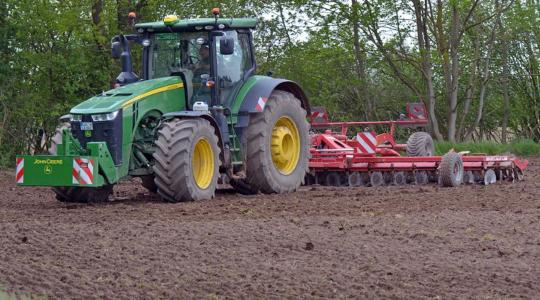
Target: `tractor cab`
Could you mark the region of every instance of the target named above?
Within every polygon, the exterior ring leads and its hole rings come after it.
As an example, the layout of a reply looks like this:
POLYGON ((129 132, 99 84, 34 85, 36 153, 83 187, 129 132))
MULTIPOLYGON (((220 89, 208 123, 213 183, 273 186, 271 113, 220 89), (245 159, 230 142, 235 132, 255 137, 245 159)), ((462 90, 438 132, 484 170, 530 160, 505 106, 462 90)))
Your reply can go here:
POLYGON ((229 107, 245 80, 255 73, 256 67, 253 51, 251 29, 255 29, 257 19, 219 19, 219 10, 213 10, 215 18, 179 20, 177 16, 166 16, 162 22, 140 23, 135 25, 137 34, 115 37, 112 42, 113 56, 121 58, 122 72, 117 79, 117 85, 124 85, 139 81, 139 77, 132 72, 129 48, 129 41, 134 41, 143 47, 141 79, 146 80, 172 76, 177 76, 181 77, 185 87, 186 109, 191 110, 195 102, 203 102, 211 107, 216 105, 229 107))

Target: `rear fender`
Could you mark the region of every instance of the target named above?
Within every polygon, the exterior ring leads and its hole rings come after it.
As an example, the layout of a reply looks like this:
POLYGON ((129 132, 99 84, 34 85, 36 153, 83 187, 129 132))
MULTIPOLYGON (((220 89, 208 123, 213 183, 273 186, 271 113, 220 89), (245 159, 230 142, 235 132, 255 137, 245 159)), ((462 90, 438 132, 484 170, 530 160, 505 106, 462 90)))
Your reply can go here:
POLYGON ((309 100, 299 85, 295 82, 283 79, 278 79, 270 77, 265 77, 261 76, 249 90, 243 99, 241 99, 242 103, 239 110, 239 114, 245 114, 263 112, 266 102, 274 90, 280 90, 290 92, 301 101, 301 105, 306 110, 308 117, 310 114, 310 109, 309 100))

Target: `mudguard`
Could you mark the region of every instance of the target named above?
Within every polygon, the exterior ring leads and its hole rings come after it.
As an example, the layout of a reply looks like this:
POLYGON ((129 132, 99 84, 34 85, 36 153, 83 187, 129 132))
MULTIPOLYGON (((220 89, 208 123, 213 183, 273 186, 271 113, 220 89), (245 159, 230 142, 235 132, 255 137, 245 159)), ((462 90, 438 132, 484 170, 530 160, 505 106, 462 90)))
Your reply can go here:
POLYGON ((310 109, 309 100, 299 85, 295 82, 283 79, 278 79, 270 77, 265 77, 261 76, 249 90, 244 98, 241 106, 239 110, 239 114, 263 112, 266 102, 274 90, 283 90, 291 93, 302 102, 302 107, 306 110, 308 117, 310 114, 310 109))

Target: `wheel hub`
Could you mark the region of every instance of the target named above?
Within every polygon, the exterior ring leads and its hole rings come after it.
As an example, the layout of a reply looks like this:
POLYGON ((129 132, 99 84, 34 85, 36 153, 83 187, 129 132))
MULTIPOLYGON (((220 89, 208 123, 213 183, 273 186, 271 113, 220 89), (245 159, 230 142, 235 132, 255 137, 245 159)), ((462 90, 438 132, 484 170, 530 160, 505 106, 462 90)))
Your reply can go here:
POLYGON ((300 138, 296 126, 292 120, 287 117, 281 117, 276 123, 272 131, 271 144, 271 152, 273 163, 277 170, 283 174, 287 175, 293 172, 298 162, 300 154, 300 138))
POLYGON ((213 151, 209 141, 204 138, 202 138, 197 141, 194 148, 192 162, 192 167, 193 177, 196 184, 199 188, 204 189, 208 188, 212 181, 215 166, 213 151))

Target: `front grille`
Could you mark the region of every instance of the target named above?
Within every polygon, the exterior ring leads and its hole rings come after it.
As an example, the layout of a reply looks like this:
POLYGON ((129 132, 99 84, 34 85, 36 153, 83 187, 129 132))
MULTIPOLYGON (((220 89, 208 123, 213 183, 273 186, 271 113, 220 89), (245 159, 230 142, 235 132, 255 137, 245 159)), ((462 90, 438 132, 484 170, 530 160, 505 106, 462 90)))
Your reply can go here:
POLYGON ((114 120, 108 121, 94 122, 91 117, 91 115, 82 115, 82 122, 93 122, 93 129, 90 137, 85 137, 85 132, 81 130, 81 122, 71 122, 71 130, 72 134, 80 143, 83 148, 86 148, 88 142, 106 142, 109 151, 116 166, 122 164, 122 111, 120 111, 114 120))

